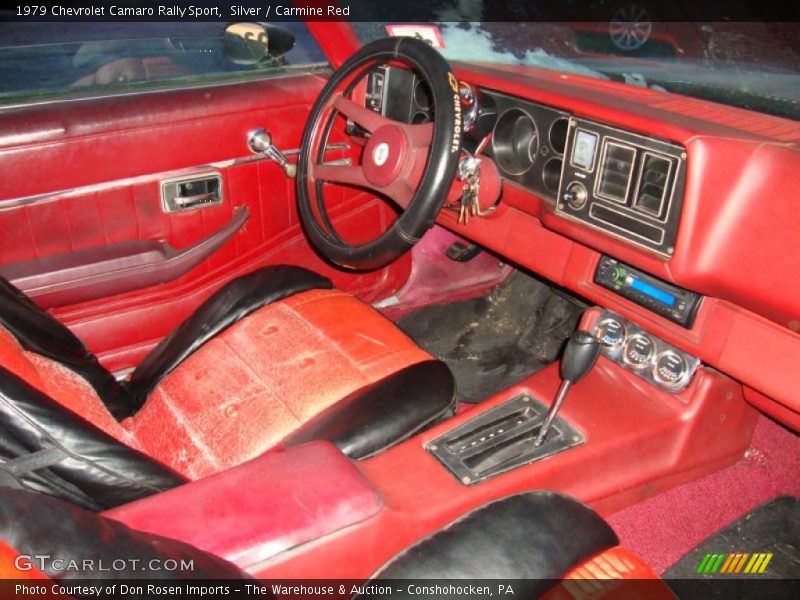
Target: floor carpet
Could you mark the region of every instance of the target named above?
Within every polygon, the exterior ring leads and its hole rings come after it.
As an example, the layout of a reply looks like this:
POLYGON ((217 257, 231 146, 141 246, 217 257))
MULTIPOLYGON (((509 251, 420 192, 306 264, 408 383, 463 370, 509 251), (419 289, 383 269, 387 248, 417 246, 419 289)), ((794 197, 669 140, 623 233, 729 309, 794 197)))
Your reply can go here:
POLYGON ((448 364, 456 378, 459 401, 471 403, 479 402, 529 376, 555 360, 569 335, 575 330, 582 309, 573 302, 555 293, 550 286, 518 270, 487 295, 467 300, 431 306, 416 311, 398 320, 397 324, 422 347, 448 364))
POLYGON ((721 574, 734 573, 742 577, 759 577, 765 574, 772 578, 800 579, 800 499, 787 496, 783 496, 763 504, 707 539, 686 555, 666 572, 665 578, 697 578, 714 579, 721 574))
POLYGON ((742 459, 730 467, 690 483, 680 486, 611 515, 609 521, 619 536, 622 544, 637 553, 658 573, 663 573, 704 540, 765 502, 780 496, 800 497, 800 437, 766 417, 761 417, 758 422, 750 448, 742 459))

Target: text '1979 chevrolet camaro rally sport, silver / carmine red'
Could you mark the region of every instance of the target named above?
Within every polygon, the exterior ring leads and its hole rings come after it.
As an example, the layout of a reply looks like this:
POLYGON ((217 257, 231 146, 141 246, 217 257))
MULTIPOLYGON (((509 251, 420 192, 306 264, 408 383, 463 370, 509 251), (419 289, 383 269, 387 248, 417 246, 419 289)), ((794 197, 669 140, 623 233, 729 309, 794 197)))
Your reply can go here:
POLYGON ((745 0, 711 3, 660 0, 501 2, 486 0, 168 2, 77 0, 0 8, 0 598, 469 599, 767 599, 800 597, 800 33, 798 10, 745 0))

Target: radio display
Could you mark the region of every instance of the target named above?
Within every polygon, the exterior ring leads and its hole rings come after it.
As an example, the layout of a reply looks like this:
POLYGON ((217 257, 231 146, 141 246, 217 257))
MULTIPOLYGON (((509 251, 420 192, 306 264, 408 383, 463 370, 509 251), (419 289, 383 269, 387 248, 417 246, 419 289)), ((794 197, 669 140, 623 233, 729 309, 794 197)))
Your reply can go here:
POLYGON ((675 305, 676 298, 672 295, 640 279, 629 276, 627 282, 630 288, 640 292, 658 301, 671 306, 675 305))

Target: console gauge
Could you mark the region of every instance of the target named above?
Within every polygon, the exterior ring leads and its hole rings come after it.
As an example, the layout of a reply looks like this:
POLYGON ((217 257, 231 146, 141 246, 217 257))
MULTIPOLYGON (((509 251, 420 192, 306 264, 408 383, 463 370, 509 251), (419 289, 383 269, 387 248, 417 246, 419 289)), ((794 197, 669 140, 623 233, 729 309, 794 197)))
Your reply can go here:
POLYGON ((625 342, 623 354, 623 360, 632 367, 637 369, 646 367, 652 360, 655 353, 655 345, 651 338, 643 334, 635 334, 625 342))
POLYGON ((689 371, 689 367, 684 357, 671 350, 667 350, 659 354, 656 359, 653 374, 655 380, 664 386, 672 388, 681 384, 689 371))
POLYGON ((596 335, 604 346, 609 347, 616 347, 622 343, 625 337, 625 327, 623 323, 613 318, 606 318, 599 322, 596 328, 596 335))

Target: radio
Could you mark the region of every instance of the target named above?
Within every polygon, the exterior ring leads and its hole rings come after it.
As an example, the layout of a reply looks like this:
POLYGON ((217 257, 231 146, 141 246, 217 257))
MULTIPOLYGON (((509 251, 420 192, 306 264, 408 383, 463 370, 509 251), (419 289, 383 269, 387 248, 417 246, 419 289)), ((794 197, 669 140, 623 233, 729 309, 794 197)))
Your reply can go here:
POLYGON ((613 258, 602 255, 594 275, 594 282, 601 286, 614 291, 626 298, 686 328, 692 327, 702 296, 667 283, 620 262, 613 258))

